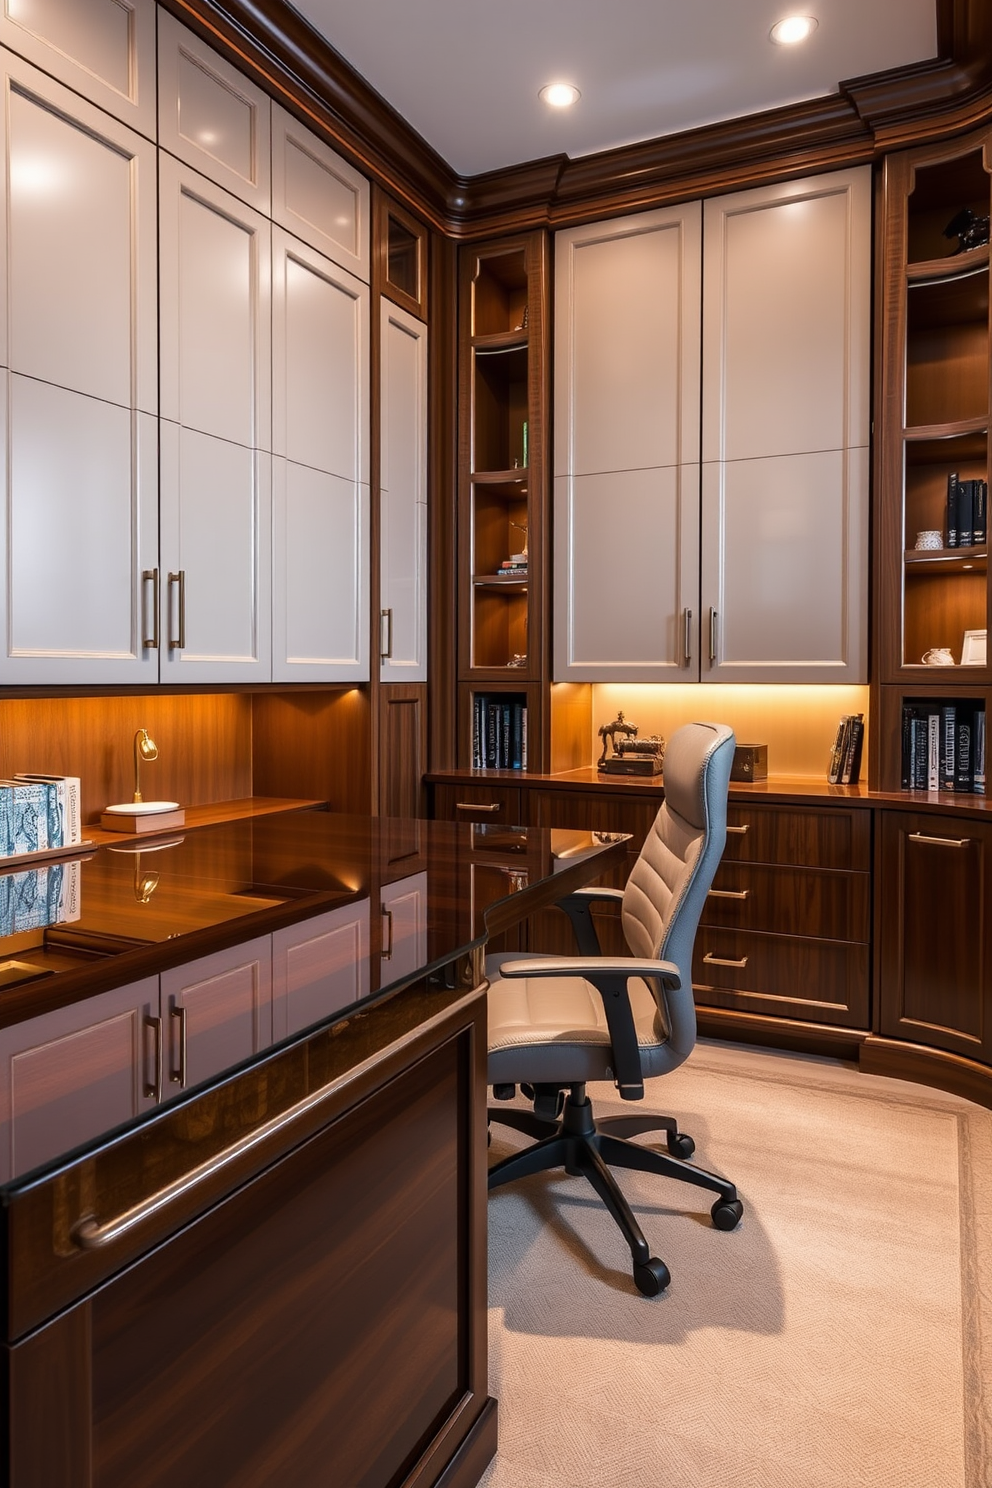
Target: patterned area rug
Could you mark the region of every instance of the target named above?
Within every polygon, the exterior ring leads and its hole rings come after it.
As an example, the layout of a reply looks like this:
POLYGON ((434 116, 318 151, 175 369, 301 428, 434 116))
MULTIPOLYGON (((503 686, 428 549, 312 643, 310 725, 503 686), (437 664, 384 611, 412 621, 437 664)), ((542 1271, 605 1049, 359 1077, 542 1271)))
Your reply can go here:
MULTIPOLYGON (((633 1286, 624 1240, 583 1179, 539 1174, 490 1195, 490 1391, 499 1401, 500 1452, 481 1481, 485 1488, 725 1488, 989 1488, 992 1483, 992 1113, 929 1088, 865 1075, 833 1062, 701 1043, 686 1066, 648 1089, 653 1108, 672 1112, 697 1142, 696 1162, 732 1177, 746 1206, 739 1230, 719 1233, 709 1224, 709 1196, 689 1186, 627 1171, 619 1177, 653 1249, 671 1268, 673 1283, 659 1299, 644 1299, 633 1286)), ((636 1110, 605 1087, 589 1087, 595 1108, 604 1114, 636 1110)), ((492 1159, 525 1140, 494 1124, 492 1159)))

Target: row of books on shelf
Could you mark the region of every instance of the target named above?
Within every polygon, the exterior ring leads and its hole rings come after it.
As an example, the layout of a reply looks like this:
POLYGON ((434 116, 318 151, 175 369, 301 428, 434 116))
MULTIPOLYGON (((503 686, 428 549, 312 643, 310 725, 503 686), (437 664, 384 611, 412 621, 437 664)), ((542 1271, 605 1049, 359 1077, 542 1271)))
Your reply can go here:
POLYGON ((904 703, 902 715, 902 788, 913 790, 937 790, 967 794, 985 795, 985 709, 979 705, 961 702, 929 703, 904 703))
POLYGON ((979 479, 959 480, 955 472, 948 475, 946 514, 946 544, 948 548, 972 546, 987 543, 987 482, 979 479))
POLYGON ((81 864, 77 859, 0 875, 0 938, 79 919, 81 914, 81 864))
POLYGON ((494 695, 476 694, 474 698, 473 727, 473 768, 527 769, 527 705, 521 700, 494 695))
POLYGON ((80 782, 78 777, 24 773, 0 782, 0 858, 69 847, 82 841, 80 782))
POLYGON ((857 784, 860 778, 864 739, 864 713, 843 716, 840 720, 832 749, 828 771, 828 784, 857 784))

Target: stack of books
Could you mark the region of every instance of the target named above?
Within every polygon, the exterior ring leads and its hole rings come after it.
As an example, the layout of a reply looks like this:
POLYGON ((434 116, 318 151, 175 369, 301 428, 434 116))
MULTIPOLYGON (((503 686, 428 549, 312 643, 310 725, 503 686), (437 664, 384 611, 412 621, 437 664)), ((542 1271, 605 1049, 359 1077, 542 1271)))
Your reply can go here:
POLYGON ((950 548, 983 545, 987 540, 987 481, 979 479, 959 480, 955 472, 948 475, 946 516, 946 546, 950 548))
POLYGON ((527 558, 512 557, 501 562, 497 577, 504 579, 525 579, 528 575, 528 562, 527 558))
POLYGON ((473 729, 473 768, 510 769, 527 769, 527 707, 522 698, 492 695, 476 694, 474 698, 473 729))
POLYGON ((830 784, 857 784, 860 776, 864 737, 864 717, 862 713, 844 716, 840 719, 831 754, 827 777, 830 784))
POLYGON ((901 767, 901 787, 910 790, 945 791, 964 794, 985 795, 985 709, 980 703, 967 701, 953 702, 932 702, 904 703, 902 714, 901 767))
POLYGON ((24 773, 0 782, 0 858, 65 848, 82 842, 82 832, 79 777, 24 773))

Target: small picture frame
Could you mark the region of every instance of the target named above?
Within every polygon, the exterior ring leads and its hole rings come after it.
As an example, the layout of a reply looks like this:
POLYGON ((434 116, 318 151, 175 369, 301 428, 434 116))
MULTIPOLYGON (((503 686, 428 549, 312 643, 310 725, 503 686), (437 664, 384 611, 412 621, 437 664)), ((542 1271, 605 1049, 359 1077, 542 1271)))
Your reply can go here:
POLYGON ((987 629, 977 629, 964 631, 961 661, 961 665, 986 665, 987 659, 987 629))

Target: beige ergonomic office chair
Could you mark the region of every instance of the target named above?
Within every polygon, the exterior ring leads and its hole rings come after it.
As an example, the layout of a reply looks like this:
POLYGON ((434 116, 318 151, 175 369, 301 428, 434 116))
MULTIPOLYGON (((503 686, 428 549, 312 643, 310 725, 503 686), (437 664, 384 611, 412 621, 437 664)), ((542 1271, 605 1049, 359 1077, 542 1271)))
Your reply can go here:
POLYGON ((511 1099, 518 1083, 534 1103, 534 1112, 490 1107, 489 1118, 537 1138, 536 1143, 494 1165, 489 1172, 490 1189, 522 1176, 555 1167, 586 1176, 615 1219, 630 1246, 635 1283, 644 1295, 658 1295, 671 1281, 667 1265, 651 1255, 646 1241, 607 1164, 675 1177, 719 1194, 710 1212, 717 1229, 735 1229, 744 1211, 733 1184, 686 1161, 695 1145, 671 1117, 639 1116, 609 1118, 595 1123, 585 1087, 588 1080, 614 1079, 623 1100, 643 1099, 645 1077, 665 1074, 684 1062, 695 1044, 696 1026, 691 979, 692 949, 699 917, 725 845, 727 794, 735 741, 732 731, 724 725, 693 723, 677 730, 668 746, 664 769, 664 800, 623 891, 606 888, 583 889, 560 902, 572 921, 580 954, 571 957, 491 956, 485 967, 490 984, 488 1078, 497 1099, 511 1099), (631 957, 603 956, 589 906, 604 899, 622 901, 622 923, 631 957), (651 1129, 666 1131, 668 1154, 626 1140, 651 1129))

